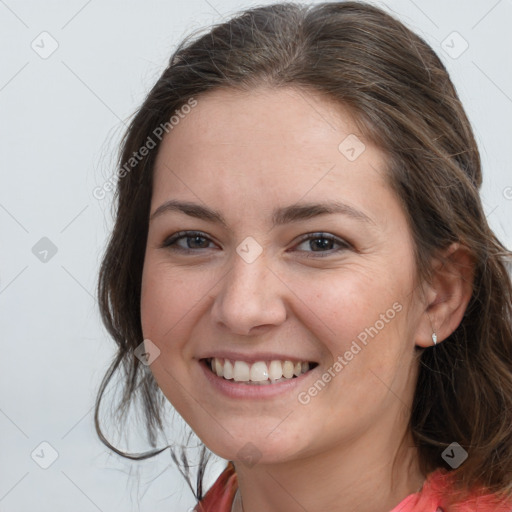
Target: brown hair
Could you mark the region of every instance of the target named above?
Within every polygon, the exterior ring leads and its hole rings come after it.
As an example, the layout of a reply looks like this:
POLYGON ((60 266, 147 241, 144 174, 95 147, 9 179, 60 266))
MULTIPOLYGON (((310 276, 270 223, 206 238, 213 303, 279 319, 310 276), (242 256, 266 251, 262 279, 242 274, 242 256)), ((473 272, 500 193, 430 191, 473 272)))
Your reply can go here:
MULTIPOLYGON (((427 43, 386 12, 362 2, 331 2, 312 5, 284 3, 250 9, 198 36, 192 34, 175 50, 167 67, 135 115, 122 141, 118 164, 124 165, 156 129, 192 98, 221 86, 249 91, 258 86, 289 87, 318 92, 350 109, 363 133, 388 155, 388 180, 404 208, 414 239, 418 276, 428 281, 431 277, 430 259, 456 240, 470 250, 475 266, 472 296, 461 323, 446 340, 422 351, 417 385, 409 425, 419 450, 421 467, 425 474, 445 465, 440 454, 455 440, 470 454, 467 460, 451 473, 462 491, 482 486, 493 492, 512 496, 512 284, 506 265, 510 254, 488 227, 479 195, 482 179, 479 152, 468 120, 443 63, 427 43)), ((99 404, 109 382, 118 371, 123 370, 123 394, 116 410, 124 412, 137 397, 141 398, 149 443, 155 448, 155 431, 163 428, 161 410, 164 400, 152 375, 132 353, 143 340, 140 318, 140 294, 152 185, 152 172, 159 144, 127 172, 118 175, 115 224, 99 273, 98 295, 102 319, 119 349, 101 384, 96 402, 95 423, 99 438, 115 452, 133 459, 149 458, 168 447, 141 455, 127 454, 110 445, 99 426, 99 404)), ((198 476, 196 497, 201 500, 203 463, 198 476)))

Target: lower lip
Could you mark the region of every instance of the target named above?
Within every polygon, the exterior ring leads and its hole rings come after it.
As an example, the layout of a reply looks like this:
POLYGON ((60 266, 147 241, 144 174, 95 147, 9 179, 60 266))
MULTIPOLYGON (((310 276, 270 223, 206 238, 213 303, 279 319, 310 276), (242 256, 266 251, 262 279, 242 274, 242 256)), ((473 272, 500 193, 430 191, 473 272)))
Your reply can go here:
POLYGON ((263 385, 251 385, 225 379, 216 375, 208 367, 206 361, 202 360, 198 362, 206 377, 213 387, 225 395, 232 398, 245 398, 249 399, 268 398, 294 391, 299 392, 299 388, 304 388, 304 381, 315 371, 318 366, 304 373, 297 377, 288 380, 273 384, 263 385))

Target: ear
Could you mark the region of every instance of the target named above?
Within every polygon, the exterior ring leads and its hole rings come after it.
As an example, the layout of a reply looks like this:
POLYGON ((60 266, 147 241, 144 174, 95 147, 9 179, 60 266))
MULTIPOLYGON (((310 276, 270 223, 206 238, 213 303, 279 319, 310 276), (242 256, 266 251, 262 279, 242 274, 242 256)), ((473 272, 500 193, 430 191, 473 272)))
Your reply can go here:
POLYGON ((451 335, 460 324, 472 295, 474 274, 474 260, 468 248, 460 243, 453 243, 433 260, 433 275, 431 284, 427 285, 425 307, 420 319, 420 324, 416 332, 416 346, 425 347, 433 346, 432 333, 436 332, 438 344, 451 335))

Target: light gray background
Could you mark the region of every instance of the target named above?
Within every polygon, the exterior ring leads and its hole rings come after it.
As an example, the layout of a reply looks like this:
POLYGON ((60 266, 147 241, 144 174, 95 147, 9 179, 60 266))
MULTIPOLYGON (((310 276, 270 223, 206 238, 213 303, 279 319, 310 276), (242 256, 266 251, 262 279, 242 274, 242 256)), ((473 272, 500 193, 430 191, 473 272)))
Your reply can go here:
MULTIPOLYGON (((80 0, 56 1, 0 0, 0 117, 1 121, 0 256, 0 301, 2 356, 0 360, 0 508, 2 512, 186 511, 193 503, 192 497, 166 454, 142 463, 127 461, 110 454, 96 438, 92 421, 95 392, 115 348, 100 322, 94 295, 99 261, 111 224, 110 195, 99 201, 91 193, 113 173, 116 147, 128 116, 136 109, 165 66, 173 48, 184 35, 197 28, 217 21, 255 3, 232 0, 148 1, 80 0), (51 240, 58 250, 43 263, 31 250, 43 236, 51 240), (59 456, 47 470, 35 463, 51 462, 51 450, 41 442, 48 442, 59 456), (59 46, 49 57, 43 54, 51 49, 52 37, 59 46)), ((474 127, 482 155, 485 181, 482 196, 490 224, 509 249, 512 245, 510 220, 512 211, 511 139, 512 77, 510 64, 512 0, 432 1, 388 0, 376 3, 393 11, 411 28, 425 37, 445 61, 474 127), (455 59, 465 43, 452 32, 457 31, 470 47, 455 59), (448 55, 441 45, 453 47, 448 55)))

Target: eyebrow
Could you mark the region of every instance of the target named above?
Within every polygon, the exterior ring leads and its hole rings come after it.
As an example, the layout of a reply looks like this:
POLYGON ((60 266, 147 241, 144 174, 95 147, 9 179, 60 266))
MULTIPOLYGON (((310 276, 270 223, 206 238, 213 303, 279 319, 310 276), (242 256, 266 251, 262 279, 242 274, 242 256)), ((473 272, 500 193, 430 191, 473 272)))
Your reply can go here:
MULTIPOLYGON (((338 201, 330 201, 319 203, 298 203, 288 206, 275 208, 272 215, 272 227, 309 219, 322 215, 331 214, 342 214, 364 223, 375 224, 374 220, 361 211, 351 206, 338 201)), ((188 201, 168 200, 162 204, 151 214, 150 221, 166 212, 177 211, 189 216, 210 222, 220 224, 229 230, 227 223, 221 213, 202 205, 188 201)))

